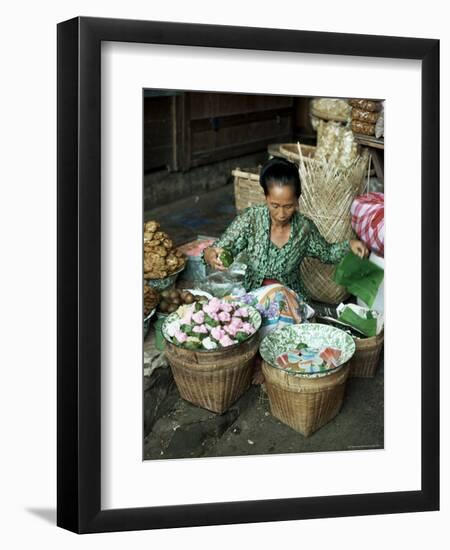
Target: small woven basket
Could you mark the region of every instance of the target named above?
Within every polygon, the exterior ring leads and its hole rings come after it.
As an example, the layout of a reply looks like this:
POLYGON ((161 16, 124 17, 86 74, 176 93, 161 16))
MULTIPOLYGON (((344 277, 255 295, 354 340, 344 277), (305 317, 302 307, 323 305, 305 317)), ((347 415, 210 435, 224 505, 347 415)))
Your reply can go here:
MULTIPOLYGON (((237 168, 232 171, 234 178, 235 209, 239 212, 248 207, 264 203, 265 199, 263 190, 259 182, 260 167, 246 169, 237 168)), ((284 158, 297 164, 299 163, 299 156, 297 144, 278 144, 269 146, 269 153, 273 156, 284 158)), ((301 145, 302 153, 306 162, 310 162, 315 152, 316 148, 313 146, 301 145)))
POLYGON ((375 376, 383 346, 384 340, 384 330, 378 335, 370 338, 354 339, 356 348, 355 352, 350 361, 350 377, 371 378, 375 376))
POLYGON ((234 177, 235 208, 238 212, 243 210, 248 207, 264 203, 265 201, 265 196, 262 188, 259 183, 260 166, 259 168, 243 169, 237 168, 231 172, 234 177))
POLYGON ((349 362, 336 371, 324 376, 315 378, 293 374, 271 366, 263 361, 263 371, 272 415, 295 430, 308 437, 335 417, 340 411, 343 401, 346 381, 348 377, 350 368, 349 362))
POLYGON ((239 345, 215 351, 200 351, 190 350, 178 347, 166 341, 166 353, 177 387, 182 398, 193 404, 219 414, 224 412, 250 387, 253 365, 253 359, 258 349, 258 341, 257 333, 239 345))

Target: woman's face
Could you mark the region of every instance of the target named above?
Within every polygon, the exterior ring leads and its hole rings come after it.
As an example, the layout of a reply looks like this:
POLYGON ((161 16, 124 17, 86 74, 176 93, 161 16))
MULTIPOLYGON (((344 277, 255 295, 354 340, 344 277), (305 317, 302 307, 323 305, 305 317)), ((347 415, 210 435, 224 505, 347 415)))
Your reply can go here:
POLYGON ((292 187, 288 185, 280 186, 275 183, 268 188, 268 193, 266 196, 266 203, 267 203, 272 221, 276 222, 277 224, 284 225, 289 223, 298 206, 298 200, 292 187))

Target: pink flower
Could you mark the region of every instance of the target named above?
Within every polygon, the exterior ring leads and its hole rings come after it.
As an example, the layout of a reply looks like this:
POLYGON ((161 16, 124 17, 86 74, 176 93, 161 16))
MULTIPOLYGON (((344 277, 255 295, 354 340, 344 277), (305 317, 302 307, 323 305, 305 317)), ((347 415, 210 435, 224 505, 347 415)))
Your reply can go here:
POLYGON ((248 334, 252 334, 256 331, 255 330, 254 326, 250 323, 247 322, 242 324, 242 330, 248 334))
POLYGON ((231 345, 235 344, 235 341, 231 340, 229 336, 227 335, 226 335, 222 337, 219 342, 223 347, 231 346, 231 345))
POLYGON ((205 315, 204 311, 200 310, 192 315, 192 320, 196 323, 200 325, 202 325, 203 324, 205 319, 205 315))
POLYGON ((248 317, 249 313, 249 312, 248 308, 244 307, 241 307, 236 310, 234 314, 237 317, 248 317))
POLYGON ((234 337, 238 331, 239 329, 233 325, 228 325, 224 327, 224 329, 229 335, 234 337))
POLYGON ((192 331, 195 333, 203 334, 207 334, 208 332, 208 331, 205 325, 201 324, 202 325, 197 325, 193 327, 192 331))
POLYGON ((203 307, 203 311, 211 317, 214 318, 215 315, 216 317, 219 310, 219 307, 214 307, 210 305, 212 304, 205 304, 203 307))
POLYGON ((182 343, 186 342, 187 338, 187 337, 186 333, 185 333, 179 329, 175 331, 174 336, 177 340, 178 342, 182 343))
POLYGON ((231 321, 231 325, 232 325, 237 328, 240 328, 243 324, 242 319, 238 317, 232 317, 231 321))
POLYGON ((218 317, 220 321, 226 323, 224 322, 229 322, 231 318, 230 314, 227 312, 223 311, 218 314, 218 317))
POLYGON ((221 308, 223 312, 230 313, 232 312, 234 308, 233 307, 230 303, 226 302, 221 302, 221 308))
POLYGON ((219 327, 214 327, 211 331, 211 336, 215 339, 220 341, 225 335, 225 333, 223 329, 219 327))

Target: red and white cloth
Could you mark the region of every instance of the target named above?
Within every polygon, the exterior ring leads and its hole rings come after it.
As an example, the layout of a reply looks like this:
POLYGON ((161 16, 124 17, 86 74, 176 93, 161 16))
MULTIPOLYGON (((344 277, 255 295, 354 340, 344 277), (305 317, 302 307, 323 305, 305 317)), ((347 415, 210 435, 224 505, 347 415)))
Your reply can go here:
POLYGON ((355 198, 351 206, 352 222, 352 227, 362 242, 363 241, 370 250, 383 257, 384 257, 384 194, 377 192, 371 192, 355 198))

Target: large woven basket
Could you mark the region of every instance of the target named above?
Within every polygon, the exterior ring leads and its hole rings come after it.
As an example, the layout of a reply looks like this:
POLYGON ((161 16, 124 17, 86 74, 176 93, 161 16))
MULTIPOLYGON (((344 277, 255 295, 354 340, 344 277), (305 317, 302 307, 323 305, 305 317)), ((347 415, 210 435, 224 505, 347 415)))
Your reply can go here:
POLYGON ((375 376, 383 346, 384 340, 384 330, 379 335, 369 338, 355 339, 355 353, 350 361, 350 377, 354 377, 371 378, 375 376))
MULTIPOLYGON (((311 219, 317 226, 320 233, 328 242, 335 243, 354 238, 354 233, 352 228, 350 208, 355 197, 361 193, 364 187, 368 164, 368 155, 366 151, 348 167, 341 167, 332 160, 313 163, 300 162, 300 175, 302 182, 302 194, 299 202, 300 212, 311 219)), ((316 301, 332 304, 337 304, 343 301, 348 295, 346 289, 332 281, 336 266, 322 263, 318 260, 313 258, 305 258, 300 267, 301 277, 311 298, 316 301)))
POLYGON ((257 333, 241 344, 216 351, 199 351, 184 349, 176 346, 166 341, 166 355, 172 370, 175 382, 182 398, 196 405, 216 413, 223 413, 249 388, 251 381, 254 357, 258 349, 258 336, 257 333))
POLYGON ((313 378, 296 375, 273 367, 264 361, 262 368, 264 375, 272 415, 295 430, 308 437, 335 417, 339 412, 342 406, 347 378, 349 374, 350 366, 348 362, 339 369, 326 376, 313 378))

